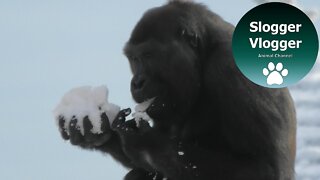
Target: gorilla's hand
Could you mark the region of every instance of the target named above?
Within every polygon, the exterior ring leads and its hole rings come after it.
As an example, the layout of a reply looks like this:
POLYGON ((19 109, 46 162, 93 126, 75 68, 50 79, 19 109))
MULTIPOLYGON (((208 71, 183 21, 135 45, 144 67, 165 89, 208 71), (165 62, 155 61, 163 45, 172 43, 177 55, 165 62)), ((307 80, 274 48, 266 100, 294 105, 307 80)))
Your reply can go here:
POLYGON ((117 132, 118 132, 120 136, 133 136, 136 134, 143 134, 143 133, 152 129, 147 121, 143 120, 139 121, 139 126, 137 126, 135 119, 129 120, 126 121, 125 118, 127 116, 131 113, 131 109, 128 108, 128 109, 121 110, 118 115, 115 119, 112 124, 112 129, 117 132))
POLYGON ((100 146, 107 142, 110 138, 112 133, 112 131, 110 128, 109 120, 106 114, 107 113, 102 113, 101 116, 101 129, 100 133, 93 133, 92 130, 93 126, 88 116, 84 117, 85 118, 79 121, 74 115, 70 121, 67 121, 64 116, 59 116, 59 126, 60 132, 63 138, 63 139, 68 140, 74 145, 76 145, 80 146, 84 148, 92 148, 100 146), (83 131, 82 133, 79 126, 83 126, 83 131), (66 122, 70 122, 67 125, 66 122), (82 125, 80 124, 78 123, 82 123, 82 125))
POLYGON ((126 122, 125 118, 131 111, 130 109, 126 109, 121 111, 120 112, 113 122, 112 125, 112 130, 116 132, 119 136, 123 144, 124 148, 125 148, 129 145, 133 145, 134 147, 138 147, 143 144, 150 140, 153 141, 155 140, 151 138, 155 138, 160 139, 156 137, 157 133, 156 134, 157 130, 156 129, 151 127, 147 121, 143 120, 139 121, 139 126, 137 126, 135 119, 127 120, 126 122))

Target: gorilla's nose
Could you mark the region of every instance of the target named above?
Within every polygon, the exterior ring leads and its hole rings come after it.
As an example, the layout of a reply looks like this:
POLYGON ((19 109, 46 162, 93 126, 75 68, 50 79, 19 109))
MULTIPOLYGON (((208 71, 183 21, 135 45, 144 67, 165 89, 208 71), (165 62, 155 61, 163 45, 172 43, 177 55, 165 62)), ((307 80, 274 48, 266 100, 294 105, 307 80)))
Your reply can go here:
POLYGON ((135 91, 139 91, 139 90, 143 89, 144 86, 146 81, 146 77, 143 75, 138 75, 134 76, 131 82, 131 89, 135 91))

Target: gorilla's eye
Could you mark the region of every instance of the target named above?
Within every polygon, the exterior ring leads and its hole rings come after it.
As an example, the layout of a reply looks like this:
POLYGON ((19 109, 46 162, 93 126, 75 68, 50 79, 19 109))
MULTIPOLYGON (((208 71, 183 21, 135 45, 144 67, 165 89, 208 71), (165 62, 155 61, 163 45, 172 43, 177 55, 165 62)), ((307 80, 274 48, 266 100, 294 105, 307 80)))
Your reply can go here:
POLYGON ((129 55, 126 57, 130 60, 128 61, 138 61, 140 59, 138 57, 130 55, 129 55))
POLYGON ((198 47, 199 39, 198 33, 197 35, 195 32, 186 31, 188 30, 184 29, 183 29, 181 33, 181 35, 191 46, 195 48, 198 47))

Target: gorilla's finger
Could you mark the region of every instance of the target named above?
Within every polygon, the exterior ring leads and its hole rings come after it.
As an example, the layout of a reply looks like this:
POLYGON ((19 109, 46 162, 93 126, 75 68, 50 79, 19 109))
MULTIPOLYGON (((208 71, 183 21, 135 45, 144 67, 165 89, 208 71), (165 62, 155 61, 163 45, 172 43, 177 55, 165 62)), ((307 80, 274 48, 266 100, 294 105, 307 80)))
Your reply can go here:
POLYGON ((133 129, 137 129, 137 125, 135 120, 134 119, 130 119, 132 120, 129 120, 125 122, 126 126, 133 129))
POLYGON ((102 132, 106 132, 110 130, 110 124, 108 116, 107 117, 106 113, 102 113, 101 116, 101 122, 102 120, 101 126, 101 130, 102 132))
POLYGON ((83 120, 83 126, 85 134, 86 134, 91 131, 91 130, 93 127, 93 126, 88 116, 85 116, 83 120))
POLYGON ((95 146, 99 146, 103 144, 109 140, 111 136, 111 134, 103 132, 102 134, 95 134, 91 132, 93 125, 87 115, 83 120, 84 132, 84 139, 86 142, 91 143, 95 146))
POLYGON ((131 109, 129 108, 123 110, 125 114, 125 116, 127 116, 131 113, 131 109))
POLYGON ((68 140, 69 138, 69 136, 65 128, 65 122, 66 122, 63 116, 59 116, 58 118, 59 124, 59 128, 61 135, 63 139, 68 140))
POLYGON ((90 142, 94 141, 95 137, 96 136, 92 133, 91 129, 92 131, 93 126, 88 116, 87 116, 85 117, 84 117, 83 121, 84 135, 84 139, 89 142, 90 142))
POLYGON ((74 118, 70 121, 69 127, 70 137, 70 141, 73 145, 77 145, 83 142, 84 139, 82 134, 81 134, 80 130, 77 126, 77 120, 78 119, 74 118))
POLYGON ((138 134, 139 133, 139 129, 137 128, 136 123, 134 119, 131 120, 123 122, 125 123, 119 124, 113 129, 113 130, 117 132, 118 134, 119 135, 123 137, 128 136, 132 136, 132 137, 138 134))
POLYGON ((112 124, 112 129, 120 128, 118 127, 121 126, 125 121, 126 116, 127 116, 131 113, 131 109, 129 108, 125 109, 124 109, 119 112, 112 124))

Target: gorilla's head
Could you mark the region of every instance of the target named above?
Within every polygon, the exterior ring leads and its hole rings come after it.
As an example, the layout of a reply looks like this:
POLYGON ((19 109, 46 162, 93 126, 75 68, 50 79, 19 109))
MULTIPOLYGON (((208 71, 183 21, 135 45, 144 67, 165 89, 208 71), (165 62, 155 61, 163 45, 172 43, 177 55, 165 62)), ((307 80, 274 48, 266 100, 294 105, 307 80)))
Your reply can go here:
MULTIPOLYGON (((152 107, 155 112, 151 113, 151 117, 156 114, 163 114, 165 110, 169 109, 180 114, 190 110, 195 104, 198 99, 202 83, 202 62, 205 46, 204 37, 206 29, 202 22, 204 18, 195 16, 197 13, 189 13, 188 10, 190 4, 186 2, 175 2, 147 11, 134 29, 129 40, 124 49, 124 53, 128 58, 133 75, 131 83, 131 92, 134 99, 137 103, 140 103, 154 97, 156 97, 152 107)), ((203 7, 199 7, 199 8, 203 14, 203 7)), ((193 7, 192 11, 198 11, 193 7)))

